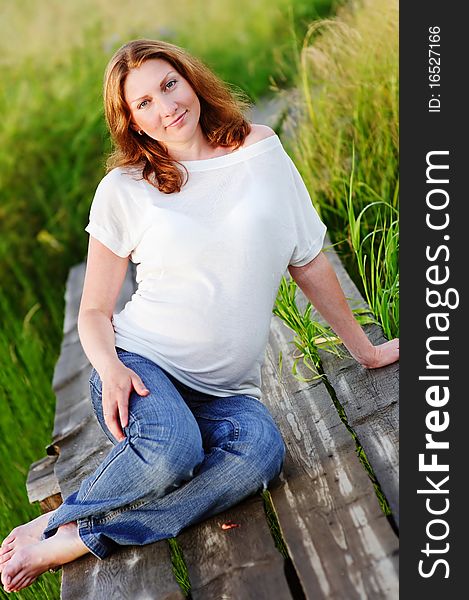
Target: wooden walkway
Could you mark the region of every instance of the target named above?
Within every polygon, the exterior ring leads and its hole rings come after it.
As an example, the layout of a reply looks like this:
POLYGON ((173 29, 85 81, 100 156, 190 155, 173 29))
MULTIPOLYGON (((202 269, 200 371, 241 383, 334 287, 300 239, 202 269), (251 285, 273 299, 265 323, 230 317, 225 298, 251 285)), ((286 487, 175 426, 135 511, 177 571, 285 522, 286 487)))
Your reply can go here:
MULTIPOLYGON (((293 334, 277 317, 273 317, 263 374, 263 399, 281 429, 288 451, 283 473, 270 489, 273 502, 290 557, 286 560, 276 548, 266 519, 261 495, 252 497, 226 512, 185 530, 177 538, 187 564, 193 600, 246 600, 337 599, 398 599, 398 541, 395 530, 398 519, 398 364, 374 371, 366 370, 350 358, 339 359, 322 352, 323 367, 331 387, 320 380, 307 383, 294 378, 291 372, 294 357, 293 334), (339 416, 333 399, 340 402, 345 411, 349 426, 355 431, 393 512, 393 518, 387 518, 381 510, 372 484, 357 455, 355 440, 339 416), (238 526, 224 531, 220 525, 230 521, 238 526), (278 368, 280 351, 283 358, 282 374, 278 368)), ((48 457, 32 465, 27 484, 30 501, 40 501, 46 510, 58 505, 62 498, 79 487, 80 481, 96 467, 112 446, 95 419, 89 399, 88 379, 91 367, 81 348, 77 331, 77 318, 85 267, 81 264, 71 270, 67 284, 63 343, 53 382, 57 403, 52 443, 47 448, 48 457)), ((103 562, 89 554, 63 568, 61 597, 65 600, 174 600, 185 598, 172 572, 168 542, 164 540, 147 546, 124 547, 103 562)), ((347 297, 356 305, 364 303, 334 252, 327 253, 334 265, 347 297)), ((134 289, 134 272, 131 264, 116 311, 129 299, 134 289)), ((369 325, 364 328, 375 342, 384 341, 379 326, 369 325)), ((300 292, 298 302, 304 305, 305 301, 300 292)))

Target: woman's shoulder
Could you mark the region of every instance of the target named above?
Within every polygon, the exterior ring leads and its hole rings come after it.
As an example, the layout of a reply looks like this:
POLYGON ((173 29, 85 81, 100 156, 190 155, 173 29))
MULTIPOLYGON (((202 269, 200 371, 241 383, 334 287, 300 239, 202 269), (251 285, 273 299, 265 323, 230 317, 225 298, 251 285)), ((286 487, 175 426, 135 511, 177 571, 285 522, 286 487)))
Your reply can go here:
POLYGON ((99 187, 105 189, 113 190, 117 188, 121 188, 134 187, 142 177, 142 170, 133 166, 118 166, 111 169, 104 175, 99 183, 99 187))
POLYGON ((94 200, 97 203, 110 204, 114 205, 118 203, 130 204, 140 206, 142 201, 146 197, 144 193, 142 195, 142 183, 143 179, 141 170, 127 167, 118 166, 109 170, 98 183, 95 191, 94 200))
POLYGON ((275 131, 267 125, 253 123, 251 126, 251 130, 244 142, 243 147, 247 147, 266 138, 276 135, 275 131))

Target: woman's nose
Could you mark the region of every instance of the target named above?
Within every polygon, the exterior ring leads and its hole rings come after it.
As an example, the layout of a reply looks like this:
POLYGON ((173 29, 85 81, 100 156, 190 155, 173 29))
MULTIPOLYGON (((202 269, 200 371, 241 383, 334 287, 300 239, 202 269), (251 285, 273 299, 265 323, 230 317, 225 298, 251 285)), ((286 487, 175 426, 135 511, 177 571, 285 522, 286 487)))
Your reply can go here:
POLYGON ((177 112, 178 104, 172 100, 170 101, 166 101, 162 100, 161 105, 161 114, 162 118, 169 118, 177 112))

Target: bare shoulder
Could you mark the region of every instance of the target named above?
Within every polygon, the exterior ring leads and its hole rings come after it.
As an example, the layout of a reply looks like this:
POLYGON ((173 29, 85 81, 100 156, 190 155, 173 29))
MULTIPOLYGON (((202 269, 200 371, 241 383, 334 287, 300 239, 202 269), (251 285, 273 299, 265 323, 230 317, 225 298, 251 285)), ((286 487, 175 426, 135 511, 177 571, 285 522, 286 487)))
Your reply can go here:
POLYGON ((263 139, 276 135, 275 131, 266 125, 260 124, 251 124, 251 130, 246 138, 244 144, 244 148, 263 139))

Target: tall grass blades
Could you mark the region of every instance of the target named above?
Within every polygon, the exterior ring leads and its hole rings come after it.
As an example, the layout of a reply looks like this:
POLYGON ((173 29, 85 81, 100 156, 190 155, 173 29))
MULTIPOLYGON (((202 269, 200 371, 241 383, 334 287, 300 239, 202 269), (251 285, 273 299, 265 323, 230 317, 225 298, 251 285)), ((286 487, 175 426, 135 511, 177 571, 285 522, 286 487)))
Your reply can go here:
POLYGON ((301 52, 297 55, 299 96, 296 121, 290 125, 292 135, 290 139, 292 156, 304 179, 317 209, 327 224, 332 242, 339 243, 340 253, 349 273, 365 296, 388 338, 397 335, 399 326, 398 297, 398 239, 399 235, 398 200, 398 9, 396 0, 363 0, 346 5, 335 18, 312 23, 306 34, 301 52), (353 188, 350 180, 353 171, 353 188))
POLYGON ((309 301, 302 313, 298 307, 296 301, 297 284, 294 280, 283 277, 278 292, 273 314, 279 317, 296 334, 293 343, 299 352, 293 363, 292 372, 299 380, 307 381, 299 373, 297 365, 300 360, 311 373, 311 377, 307 380, 313 380, 321 377, 320 366, 321 362, 318 350, 319 345, 325 351, 341 356, 340 350, 336 346, 340 341, 330 327, 322 325, 318 320, 311 318, 312 305, 309 301))
MULTIPOLYGON (((350 233, 350 241, 355 254, 358 270, 361 280, 366 300, 376 318, 380 324, 386 337, 390 339, 399 335, 399 221, 397 208, 390 203, 383 200, 370 201, 356 216, 353 197, 361 191, 354 192, 354 174, 355 156, 353 152, 352 168, 348 190, 344 190, 347 198, 347 210, 350 233), (367 218, 370 212, 374 213, 374 218, 367 218)), ((369 196, 373 191, 362 182, 359 186, 364 196, 369 196)))

